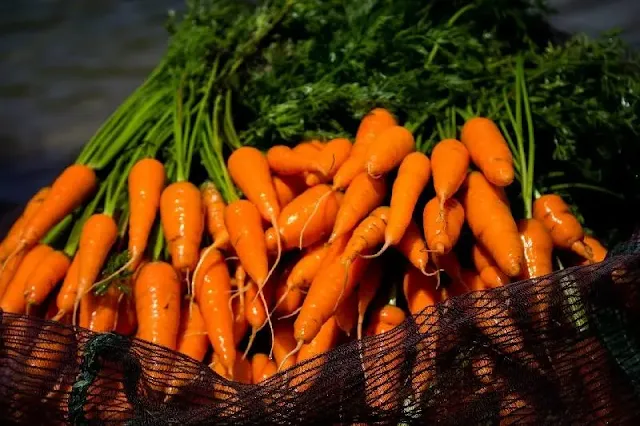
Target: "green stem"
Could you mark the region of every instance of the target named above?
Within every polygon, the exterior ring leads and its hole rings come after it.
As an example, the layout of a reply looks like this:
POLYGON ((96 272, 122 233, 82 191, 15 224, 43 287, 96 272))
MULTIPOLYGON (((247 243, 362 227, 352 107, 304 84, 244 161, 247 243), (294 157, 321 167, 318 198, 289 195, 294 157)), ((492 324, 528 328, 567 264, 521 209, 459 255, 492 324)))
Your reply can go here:
POLYGON ((165 242, 163 230, 161 224, 158 224, 157 229, 155 241, 153 246, 152 255, 152 261, 156 261, 160 260, 163 250, 165 242))
POLYGON ((562 184, 557 184, 542 188, 543 192, 556 192, 560 191, 574 188, 579 189, 584 189, 607 194, 611 196, 620 199, 624 199, 623 195, 612 191, 606 188, 595 185, 583 183, 566 183, 562 184))
POLYGON ((181 82, 174 98, 174 114, 173 119, 174 141, 175 152, 174 153, 177 170, 176 171, 176 181, 182 181, 186 180, 183 155, 184 151, 182 129, 183 87, 183 82, 181 82))
POLYGON ((124 156, 119 159, 111 173, 118 176, 118 180, 114 179, 107 187, 107 193, 105 201, 103 213, 112 217, 117 207, 120 197, 123 193, 127 182, 130 170, 141 157, 143 152, 142 147, 138 147, 129 160, 124 170, 120 170, 121 166, 124 162, 126 158, 124 156))
POLYGON ((75 255, 78 247, 83 227, 85 223, 94 213, 98 205, 106 191, 109 181, 114 176, 110 176, 100 187, 90 204, 86 207, 81 216, 75 223, 72 229, 71 233, 63 251, 67 256, 72 257, 75 255))
POLYGON ((63 234, 71 223, 73 219, 73 214, 69 214, 53 227, 41 241, 42 244, 50 245, 54 244, 61 234, 63 234))
POLYGON ((524 68, 524 64, 523 60, 520 60, 517 68, 520 75, 521 88, 528 133, 528 142, 527 173, 526 177, 527 183, 527 191, 525 202, 525 212, 528 219, 532 217, 533 189, 535 172, 534 173, 535 157, 535 135, 531 110, 525 78, 524 68))
MULTIPOLYGON (((226 94, 225 99, 224 129, 225 134, 227 142, 231 150, 237 149, 243 146, 239 139, 234 127, 232 115, 232 107, 231 90, 229 89, 226 94)), ((215 131, 215 122, 214 124, 214 133, 215 131)))
MULTIPOLYGON (((455 22, 465 13, 475 6, 474 4, 469 4, 466 6, 461 8, 451 17, 447 23, 448 28, 452 27, 455 22)), ((426 61, 425 66, 426 67, 430 65, 434 59, 439 49, 441 39, 438 39, 432 48, 426 61)))

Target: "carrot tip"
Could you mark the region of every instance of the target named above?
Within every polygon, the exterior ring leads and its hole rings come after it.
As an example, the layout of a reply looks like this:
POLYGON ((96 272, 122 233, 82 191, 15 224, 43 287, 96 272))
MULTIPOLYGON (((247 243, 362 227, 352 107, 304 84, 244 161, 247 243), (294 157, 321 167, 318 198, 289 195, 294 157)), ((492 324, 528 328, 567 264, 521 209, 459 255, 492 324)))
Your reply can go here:
POLYGON ((362 255, 361 253, 360 257, 367 259, 379 257, 381 255, 386 251, 391 244, 389 241, 386 241, 379 251, 373 254, 369 255, 362 255))
POLYGON ((283 366, 290 357, 297 354, 300 350, 303 344, 303 340, 299 340, 296 346, 292 351, 287 354, 279 365, 278 367, 278 371, 281 371, 283 366))

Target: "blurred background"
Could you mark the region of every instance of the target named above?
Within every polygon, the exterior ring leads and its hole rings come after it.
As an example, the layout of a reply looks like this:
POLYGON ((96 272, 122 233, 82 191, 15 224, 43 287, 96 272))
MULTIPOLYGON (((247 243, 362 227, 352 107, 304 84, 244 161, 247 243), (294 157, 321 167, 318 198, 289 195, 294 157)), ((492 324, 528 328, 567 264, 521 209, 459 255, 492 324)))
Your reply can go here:
MULTIPOLYGON (((143 79, 163 54, 167 40, 164 24, 169 9, 180 11, 185 0, 0 0, 0 217, 7 217, 36 190, 51 181, 64 166, 73 160, 80 148, 106 118, 143 79)), ((640 0, 550 0, 549 4, 559 12, 552 22, 559 30, 567 32, 586 32, 592 36, 615 26, 623 30, 626 40, 636 48, 640 47, 640 0)))

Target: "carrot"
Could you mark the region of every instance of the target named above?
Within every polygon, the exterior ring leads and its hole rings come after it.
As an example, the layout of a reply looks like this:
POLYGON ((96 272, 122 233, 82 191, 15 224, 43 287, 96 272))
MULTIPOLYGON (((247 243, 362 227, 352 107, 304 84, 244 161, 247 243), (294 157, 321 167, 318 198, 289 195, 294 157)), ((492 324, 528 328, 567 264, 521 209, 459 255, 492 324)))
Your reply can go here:
POLYGON ((115 242, 118 234, 118 228, 116 223, 110 215, 102 213, 92 215, 85 223, 82 228, 77 256, 79 257, 77 293, 74 303, 73 320, 75 321, 77 309, 81 300, 91 288, 95 281, 97 279, 111 248, 115 242))
POLYGON ((253 383, 256 384, 262 383, 273 376, 277 373, 277 365, 275 361, 267 358, 267 361, 263 368, 262 368, 258 374, 253 373, 253 383))
POLYGON ((251 360, 251 364, 253 383, 255 384, 259 383, 256 381, 270 360, 268 355, 261 353, 257 353, 253 355, 251 360))
POLYGON ((555 194, 548 194, 542 196, 534 201, 533 208, 533 217, 541 222, 549 232, 553 241, 554 245, 560 248, 571 250, 586 259, 590 259, 592 256, 583 242, 584 236, 584 232, 582 227, 577 219, 570 211, 568 206, 561 197, 555 194))
POLYGON ((177 347, 177 351, 190 357, 200 362, 203 361, 208 349, 208 344, 206 326, 198 305, 193 305, 190 309, 189 302, 183 302, 180 317, 180 325, 178 329, 177 347))
POLYGON ((349 186, 345 194, 344 199, 338 211, 332 233, 329 239, 329 243, 333 241, 338 237, 350 231, 364 218, 373 210, 382 203, 387 191, 387 185, 383 179, 375 179, 370 177, 367 173, 363 172, 355 177, 349 186))
POLYGON ((245 309, 245 317, 252 329, 251 335, 243 356, 246 357, 251 347, 257 333, 266 323, 270 321, 269 316, 269 310, 272 303, 273 294, 272 293, 272 281, 264 285, 260 293, 259 287, 253 281, 249 280, 246 284, 245 309), (261 303, 255 298, 261 293, 264 298, 261 303))
MULTIPOLYGON (((286 280, 287 288, 292 289, 307 289, 320 269, 320 268, 325 257, 330 249, 330 246, 320 243, 307 249, 296 263, 292 269, 286 280)), ((345 242, 345 238, 340 241, 345 242)))
POLYGON ((323 240, 331 233, 339 208, 336 198, 328 185, 317 185, 308 189, 283 208, 277 222, 280 233, 283 248, 287 250, 295 247, 304 248, 323 240))
POLYGON ((395 305, 388 304, 377 310, 372 313, 369 335, 377 335, 385 333, 403 323, 406 317, 404 311, 395 305))
POLYGON ((273 353, 279 371, 288 369, 296 364, 296 357, 288 357, 287 355, 293 351, 296 346, 296 342, 293 336, 293 325, 291 321, 287 320, 279 320, 274 325, 274 330, 273 353))
POLYGON ((272 147, 267 151, 266 158, 269 168, 275 173, 282 175, 295 175, 313 171, 322 171, 319 161, 309 156, 307 156, 295 151, 288 147, 283 145, 277 145, 272 147))
POLYGON ((343 138, 336 138, 328 142, 321 151, 318 159, 320 166, 320 170, 326 179, 330 179, 334 177, 337 171, 344 163, 348 159, 351 152, 352 146, 351 142, 347 139, 343 138))
POLYGON ((441 210, 444 208, 445 202, 453 197, 455 193, 459 190, 466 177, 469 166, 469 153, 464 144, 455 139, 444 139, 436 144, 432 151, 431 158, 433 173, 433 178, 434 186, 441 210))
POLYGON ((333 190, 342 190, 348 187, 353 179, 365 168, 367 150, 373 141, 385 130, 397 124, 396 120, 387 110, 380 108, 376 108, 363 117, 356 134, 355 142, 352 149, 349 157, 337 171, 333 179, 333 190))
POLYGON ((465 218, 465 212, 463 206, 454 198, 449 198, 441 205, 438 198, 434 198, 427 202, 423 211, 423 221, 424 233, 427 245, 429 249, 437 254, 445 254, 452 250, 459 238, 465 218))
POLYGON ((366 311, 369 305, 374 298, 382 282, 383 270, 379 262, 372 262, 365 272, 358 286, 357 293, 357 312, 358 316, 357 323, 357 338, 362 339, 362 328, 366 311))
POLYGON ((553 271, 553 263, 552 259, 553 243, 551 237, 542 223, 536 219, 525 219, 518 221, 518 228, 524 249, 524 260, 525 266, 523 269, 523 278, 528 279, 535 278, 549 274, 553 271))
MULTIPOLYGON (((466 285, 467 289, 472 292, 477 291, 482 291, 491 287, 485 283, 477 272, 473 270, 462 270, 461 273, 462 282, 466 285)), ((452 283, 452 285, 456 285, 458 283, 452 283)))
POLYGON ((39 244, 27 252, 17 269, 0 302, 0 309, 5 312, 20 314, 25 313, 26 305, 24 294, 25 285, 36 267, 41 264, 44 258, 50 254, 53 250, 49 245, 39 244))
POLYGON ((244 358, 237 358, 234 367, 234 375, 232 378, 236 381, 243 384, 251 384, 253 379, 252 378, 252 370, 250 361, 244 358))
POLYGON ((260 215, 256 206, 249 201, 245 200, 238 200, 231 203, 226 207, 224 216, 231 243, 244 269, 254 282, 263 285, 267 279, 268 271, 268 262, 266 245, 260 215))
POLYGON ((466 147, 473 162, 482 172, 488 181, 494 185, 502 187, 507 186, 513 182, 514 176, 513 158, 510 150, 504 138, 496 124, 490 119, 482 117, 475 117, 466 121, 461 131, 461 141, 466 147))
POLYGON ((294 324, 294 334, 296 341, 306 343, 311 342, 322 326, 334 313, 339 303, 350 295, 356 284, 362 277, 369 263, 368 259, 357 257, 351 262, 346 264, 341 256, 329 265, 321 270, 314 280, 304 301, 300 312, 294 324))
POLYGON ((233 330, 234 344, 237 346, 244 338, 248 330, 249 326, 248 322, 245 315, 245 308, 240 298, 232 299, 233 326, 233 330))
POLYGON ((199 256, 199 250, 204 226, 203 205, 200 190, 193 184, 187 181, 180 181, 171 184, 162 191, 160 202, 160 212, 162 227, 168 245, 173 267, 180 272, 193 272, 196 268, 199 256))
POLYGON ((588 247, 588 252, 590 249, 592 256, 592 260, 586 259, 582 262, 583 265, 602 262, 606 258, 607 250, 598 240, 591 236, 585 235, 583 239, 584 244, 588 247))
POLYGON ((262 218, 268 222, 275 225, 276 220, 280 215, 280 209, 276 192, 274 188, 268 162, 264 155, 258 149, 251 147, 244 146, 232 152, 229 157, 227 163, 229 174, 234 182, 244 194, 247 199, 255 205, 262 218))
POLYGON ((165 182, 165 172, 163 164, 154 158, 146 158, 136 162, 131 169, 128 178, 129 206, 130 211, 129 220, 129 234, 128 247, 131 260, 130 269, 135 270, 140 262, 148 244, 148 239, 160 205, 161 196, 165 182))
POLYGON ((433 255, 433 262, 438 269, 437 280, 438 278, 438 287, 440 282, 439 271, 444 270, 445 272, 452 280, 460 282, 461 280, 461 270, 460 263, 456 254, 455 251, 451 251, 443 255, 433 255))
POLYGON ((287 316, 295 314, 302 304, 304 298, 304 294, 301 288, 297 287, 288 288, 288 278, 293 267, 292 265, 288 265, 283 271, 279 278, 274 292, 275 298, 278 301, 273 310, 278 314, 287 316))
POLYGON ((434 276, 426 276, 414 268, 407 267, 404 273, 403 280, 403 292, 408 306, 409 312, 413 315, 419 315, 426 307, 435 305, 441 301, 441 296, 437 288, 437 283, 434 276))
POLYGON ((224 220, 224 213, 226 205, 221 195, 212 182, 208 181, 201 185, 202 204, 205 210, 205 222, 207 230, 213 241, 212 247, 223 250, 229 247, 229 235, 224 220))
POLYGON ((205 273, 202 279, 198 281, 194 293, 196 302, 200 310, 204 327, 215 352, 219 356, 222 363, 233 378, 233 368, 235 364, 236 354, 234 338, 233 313, 229 304, 229 296, 231 292, 230 276, 225 260, 219 251, 213 249, 208 257, 205 273))
POLYGON ((389 220, 385 232, 385 242, 378 254, 380 254, 392 245, 398 244, 404 235, 411 222, 414 209, 420 195, 429 181, 431 172, 430 162, 427 156, 419 152, 413 152, 405 157, 400 165, 397 177, 393 185, 390 206, 389 220))
POLYGON ((388 128, 381 133, 371 144, 367 149, 365 167, 368 175, 372 177, 377 178, 389 172, 399 166, 403 159, 408 155, 415 150, 415 142, 412 133, 404 127, 396 125, 388 128))
POLYGON ((411 220, 400 242, 397 244, 397 248, 411 263, 411 264, 426 274, 429 259, 427 246, 417 225, 411 220))
POLYGON ((279 176, 275 175, 273 178, 273 183, 278 199, 279 205, 283 208, 291 202, 296 197, 302 193, 306 188, 306 184, 302 178, 298 176, 279 176))
POLYGON ((22 231, 25 225, 37 211, 46 198, 50 191, 50 187, 43 187, 28 201, 22 213, 14 223, 7 233, 6 236, 0 245, 0 262, 3 262, 10 253, 15 250, 16 246, 19 244, 22 231))
POLYGON ((33 271, 25 283, 24 292, 25 301, 28 311, 30 305, 41 305, 53 290, 56 284, 64 278, 70 266, 71 262, 69 258, 64 252, 55 250, 45 256, 33 271))
POLYGON ((118 304, 121 294, 115 286, 110 285, 104 295, 97 295, 92 292, 90 292, 81 299, 80 304, 79 325, 92 331, 97 332, 110 332, 116 329, 118 317, 118 304))
POLYGON ((134 296, 124 295, 120 302, 118 309, 116 329, 114 331, 119 334, 127 336, 131 336, 134 335, 137 327, 136 309, 134 301, 134 296))
POLYGON ((134 287, 136 314, 138 321, 138 329, 136 337, 174 350, 177 348, 177 337, 180 320, 180 282, 177 274, 171 265, 165 262, 155 261, 144 265, 140 271, 135 282, 134 287))
POLYGON ((297 363, 301 363, 305 361, 327 352, 335 347, 338 342, 340 334, 340 328, 336 317, 332 316, 323 324, 318 333, 310 342, 303 345, 300 349, 297 359, 297 363))
POLYGON ((340 257, 341 261, 347 266, 354 261, 355 258, 383 243, 384 239, 384 234, 390 210, 389 207, 384 206, 376 209, 356 227, 344 251, 340 257))
POLYGON ((3 297, 7 289, 14 277, 17 271, 25 256, 24 251, 17 253, 9 259, 4 263, 4 268, 0 272, 0 299, 3 297))
POLYGON ((57 178, 52 185, 48 195, 37 210, 25 225, 19 242, 13 252, 18 252, 37 243, 52 227, 75 209, 93 192, 96 186, 96 174, 90 167, 78 164, 73 164, 65 169, 57 178))
POLYGON ((358 297, 356 292, 352 292, 349 296, 343 299, 340 303, 334 315, 338 326, 349 338, 358 320, 358 297))
POLYGON ((502 199, 495 187, 487 181, 480 172, 471 172, 467 179, 467 188, 463 195, 463 204, 468 224, 476 238, 488 251, 502 271, 509 276, 515 277, 521 273, 523 260, 523 249, 516 224, 511 214, 509 207, 502 199))
POLYGON ((472 257, 475 267, 484 283, 492 288, 502 286, 508 284, 510 281, 508 276, 502 272, 486 249, 481 244, 477 243, 472 246, 472 257))

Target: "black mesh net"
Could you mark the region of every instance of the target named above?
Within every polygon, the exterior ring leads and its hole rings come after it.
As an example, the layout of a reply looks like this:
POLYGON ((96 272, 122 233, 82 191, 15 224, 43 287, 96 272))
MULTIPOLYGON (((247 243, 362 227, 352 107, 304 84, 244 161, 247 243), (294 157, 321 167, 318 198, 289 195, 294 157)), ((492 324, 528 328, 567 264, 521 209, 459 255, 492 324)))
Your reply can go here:
POLYGON ((545 278, 511 284, 503 288, 456 297, 424 311, 387 334, 352 342, 273 377, 260 385, 246 385, 226 381, 201 363, 151 344, 113 334, 95 334, 85 330, 23 316, 3 314, 0 333, 0 411, 4 424, 169 424, 192 425, 219 424, 532 424, 636 424, 640 417, 640 326, 640 243, 640 234, 615 250, 602 264, 567 269, 545 278))

